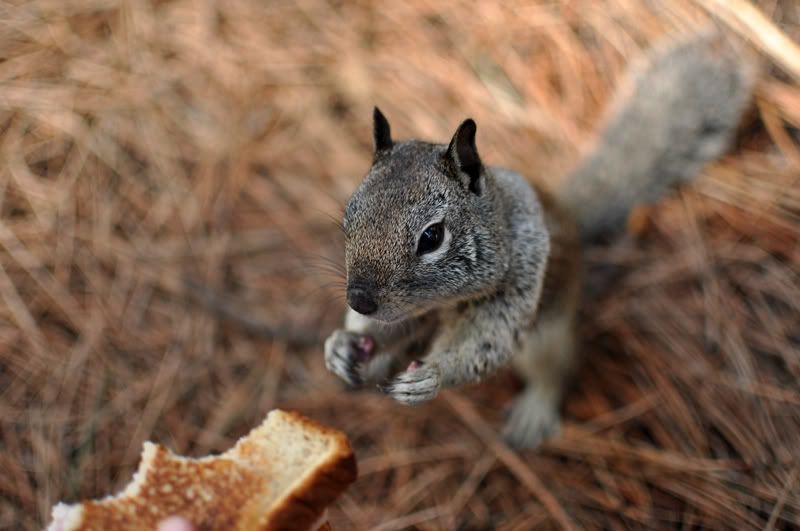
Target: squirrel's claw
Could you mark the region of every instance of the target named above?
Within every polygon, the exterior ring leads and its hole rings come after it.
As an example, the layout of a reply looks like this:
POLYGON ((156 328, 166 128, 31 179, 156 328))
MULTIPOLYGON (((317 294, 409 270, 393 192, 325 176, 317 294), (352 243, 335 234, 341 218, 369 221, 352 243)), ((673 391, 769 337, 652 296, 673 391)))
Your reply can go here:
POLYGON ((363 384, 362 369, 372 358, 375 352, 375 343, 372 337, 344 330, 337 330, 325 341, 325 362, 328 369, 346 382, 351 386, 356 387, 363 384))
POLYGON ((431 400, 436 397, 441 387, 441 379, 438 369, 433 366, 423 366, 413 363, 408 370, 400 374, 387 384, 379 387, 381 391, 398 401, 407 405, 414 405, 431 400))

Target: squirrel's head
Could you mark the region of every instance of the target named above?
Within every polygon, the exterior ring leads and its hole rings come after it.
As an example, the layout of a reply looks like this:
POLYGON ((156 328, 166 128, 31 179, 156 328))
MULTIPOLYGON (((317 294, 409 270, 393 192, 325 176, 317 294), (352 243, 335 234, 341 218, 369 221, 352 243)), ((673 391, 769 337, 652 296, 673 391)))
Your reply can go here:
POLYGON ((375 319, 388 322, 420 314, 435 307, 444 306, 485 291, 496 285, 504 270, 507 240, 499 226, 492 178, 481 163, 475 143, 476 123, 468 118, 458 128, 448 146, 412 140, 398 143, 392 141, 389 123, 377 107, 374 113, 374 161, 367 175, 346 206, 344 221, 348 304, 356 311, 375 319))

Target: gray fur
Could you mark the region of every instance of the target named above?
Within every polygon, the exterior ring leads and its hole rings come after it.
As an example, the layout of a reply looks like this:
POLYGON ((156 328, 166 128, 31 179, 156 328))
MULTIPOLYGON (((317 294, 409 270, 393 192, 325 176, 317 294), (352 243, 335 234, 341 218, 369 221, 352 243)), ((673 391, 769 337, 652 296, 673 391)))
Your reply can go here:
POLYGON ((390 322, 422 314, 429 310, 491 292, 508 272, 510 256, 509 220, 490 173, 483 172, 485 192, 477 195, 469 190, 469 178, 454 169, 446 157, 446 146, 413 141, 397 143, 387 156, 378 158, 346 206, 344 222, 345 236, 345 258, 349 283, 371 285, 379 309, 372 317, 380 321, 390 322), (452 237, 452 243, 444 259, 433 265, 415 256, 419 234, 429 223, 443 217, 452 237))
POLYGON ((367 317, 349 310, 344 329, 335 331, 324 346, 327 367, 354 387, 377 382, 386 394, 405 404, 417 404, 434 398, 442 388, 478 381, 501 366, 512 364, 529 386, 514 405, 504 436, 515 446, 532 448, 559 429, 559 406, 565 386, 576 365, 575 328, 581 281, 580 240, 619 225, 635 202, 663 195, 668 186, 695 173, 701 164, 720 153, 735 128, 749 90, 743 70, 702 36, 668 49, 635 77, 633 93, 611 118, 596 151, 569 179, 555 198, 512 171, 482 167, 474 143, 475 123, 467 119, 448 145, 411 141, 396 143, 390 140, 388 120, 375 110, 376 153, 372 168, 347 204, 344 221, 348 285, 366 289, 378 308, 367 317), (417 252, 418 239, 425 228, 442 220, 448 234, 439 248, 423 255, 417 252), (375 349, 366 356, 356 345, 364 335, 374 339, 375 349))

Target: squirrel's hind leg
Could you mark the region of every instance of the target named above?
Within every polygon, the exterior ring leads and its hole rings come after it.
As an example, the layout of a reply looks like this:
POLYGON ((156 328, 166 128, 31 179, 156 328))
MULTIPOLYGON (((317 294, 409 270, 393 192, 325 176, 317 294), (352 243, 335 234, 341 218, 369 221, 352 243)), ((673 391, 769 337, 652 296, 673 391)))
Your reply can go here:
POLYGON ((558 433, 560 426, 560 407, 564 391, 575 366, 576 349, 575 318, 574 312, 564 312, 556 314, 543 315, 532 329, 520 338, 518 351, 513 360, 513 365, 516 371, 526 382, 526 388, 514 401, 509 418, 503 432, 504 437, 511 446, 521 449, 535 448, 546 439, 558 433))

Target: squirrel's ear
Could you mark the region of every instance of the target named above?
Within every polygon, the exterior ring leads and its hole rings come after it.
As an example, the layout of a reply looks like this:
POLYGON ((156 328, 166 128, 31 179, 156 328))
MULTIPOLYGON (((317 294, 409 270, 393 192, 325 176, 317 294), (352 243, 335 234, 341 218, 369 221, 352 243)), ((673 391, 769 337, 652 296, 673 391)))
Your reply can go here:
POLYGON ((469 178, 469 190, 479 195, 482 187, 480 181, 482 166, 475 142, 476 138, 476 123, 471 119, 466 119, 457 129, 449 145, 447 152, 448 157, 453 161, 458 169, 466 174, 469 178))
POLYGON ((373 112, 373 136, 374 152, 376 157, 379 152, 390 150, 393 146, 391 135, 390 124, 378 107, 376 105, 373 112))

